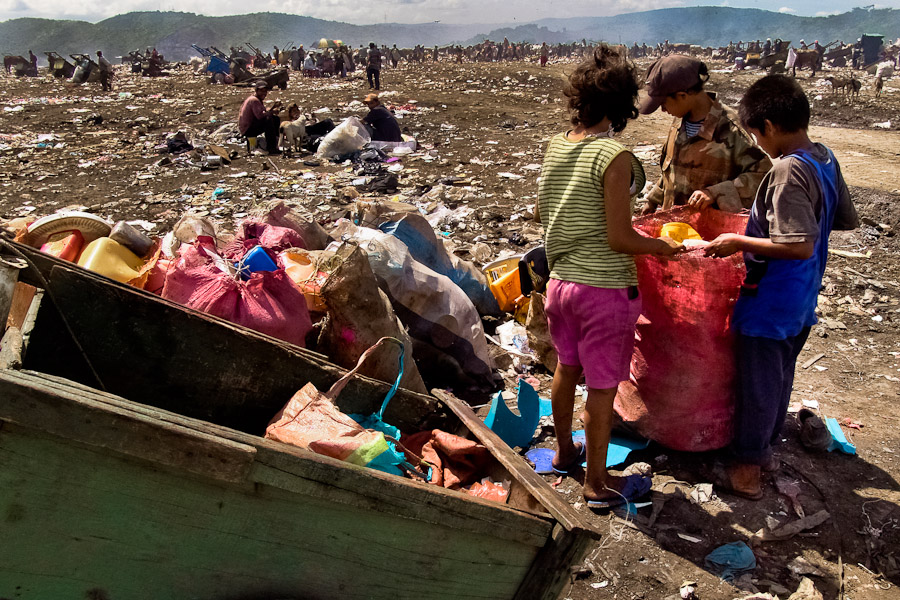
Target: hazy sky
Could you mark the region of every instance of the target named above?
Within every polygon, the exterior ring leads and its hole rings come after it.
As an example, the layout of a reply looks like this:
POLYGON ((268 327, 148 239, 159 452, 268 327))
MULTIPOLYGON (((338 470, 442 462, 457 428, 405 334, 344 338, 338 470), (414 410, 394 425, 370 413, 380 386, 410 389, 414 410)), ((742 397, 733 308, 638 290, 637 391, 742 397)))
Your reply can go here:
MULTIPOLYGON (((249 3, 244 0, 121 0, 106 3, 93 0, 0 0, 0 20, 22 17, 68 18, 96 21, 125 12, 147 10, 171 10, 213 15, 244 14, 248 12, 275 12, 290 13, 360 24, 387 22, 418 23, 438 20, 447 23, 524 23, 547 17, 604 16, 662 8, 700 5, 704 4, 763 9, 807 16, 845 12, 863 3, 852 0, 832 0, 826 3, 819 0, 722 0, 718 2, 692 2, 685 0, 338 0, 259 0, 249 3)), ((874 5, 878 8, 900 8, 900 0, 890 0, 874 5)))

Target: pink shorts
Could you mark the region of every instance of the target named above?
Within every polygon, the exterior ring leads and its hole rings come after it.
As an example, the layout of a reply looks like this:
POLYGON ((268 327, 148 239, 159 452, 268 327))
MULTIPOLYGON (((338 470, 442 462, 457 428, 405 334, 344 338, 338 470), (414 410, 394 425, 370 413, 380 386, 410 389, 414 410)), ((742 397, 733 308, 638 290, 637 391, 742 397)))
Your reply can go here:
POLYGON ((617 387, 618 383, 629 379, 630 365, 635 339, 635 326, 641 311, 641 301, 634 288, 616 289, 599 288, 579 283, 551 279, 548 286, 545 310, 552 342, 558 353, 560 364, 571 366, 582 366, 587 386, 594 389, 609 389, 617 387))

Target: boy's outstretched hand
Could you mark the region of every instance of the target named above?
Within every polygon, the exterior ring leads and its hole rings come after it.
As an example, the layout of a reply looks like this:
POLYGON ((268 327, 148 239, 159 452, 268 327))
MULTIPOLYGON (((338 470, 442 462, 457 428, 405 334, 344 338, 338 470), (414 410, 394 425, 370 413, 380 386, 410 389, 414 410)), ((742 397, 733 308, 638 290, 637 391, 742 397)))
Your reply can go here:
POLYGON ((742 250, 741 244, 742 236, 731 233, 725 233, 719 235, 716 239, 710 242, 705 249, 705 256, 712 257, 725 257, 730 256, 735 253, 742 250))

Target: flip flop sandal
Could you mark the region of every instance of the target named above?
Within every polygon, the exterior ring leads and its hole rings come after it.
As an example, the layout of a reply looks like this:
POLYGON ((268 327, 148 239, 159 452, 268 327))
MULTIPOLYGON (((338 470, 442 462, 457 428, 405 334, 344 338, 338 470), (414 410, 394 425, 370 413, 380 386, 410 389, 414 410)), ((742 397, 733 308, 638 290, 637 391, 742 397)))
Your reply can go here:
POLYGON ((619 495, 603 500, 587 500, 587 506, 592 509, 599 510, 610 509, 625 504, 633 503, 633 501, 649 493, 652 486, 652 477, 636 474, 626 476, 624 486, 619 495))
POLYGON ((559 475, 568 475, 573 470, 580 468, 582 464, 586 459, 586 444, 581 442, 576 442, 576 445, 580 444, 580 449, 575 459, 565 466, 556 467, 551 464, 551 468, 553 472, 559 475))

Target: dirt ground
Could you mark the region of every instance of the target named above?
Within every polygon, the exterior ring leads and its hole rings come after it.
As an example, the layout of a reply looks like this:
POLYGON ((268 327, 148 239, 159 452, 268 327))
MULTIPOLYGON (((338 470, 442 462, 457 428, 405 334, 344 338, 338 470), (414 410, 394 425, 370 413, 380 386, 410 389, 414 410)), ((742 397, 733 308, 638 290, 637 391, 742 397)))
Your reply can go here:
MULTIPOLYGON (((900 393, 900 237, 900 176, 896 173, 900 151, 900 80, 887 80, 883 96, 875 99, 870 75, 861 76, 864 88, 855 102, 833 94, 820 75, 810 79, 805 71, 797 77, 808 91, 814 110, 812 136, 835 150, 864 223, 858 231, 834 233, 831 248, 855 253, 849 257, 831 256, 820 300, 821 318, 797 364, 823 354, 811 367, 798 369, 793 400, 818 404, 820 413, 850 424, 842 429, 857 447, 857 456, 806 453, 797 441, 798 421, 790 414, 778 454, 783 466, 765 485, 766 498, 754 503, 724 493, 697 504, 678 494, 706 481, 716 455, 679 453, 654 445, 630 457, 650 464, 655 472, 654 501, 661 510, 651 518, 651 507, 639 509, 637 517, 592 514, 583 504, 579 484, 568 478, 558 485, 559 492, 608 534, 596 546, 564 597, 639 599, 675 598, 683 581, 696 581, 698 597, 708 600, 740 598, 755 590, 786 598, 806 573, 825 597, 858 600, 900 599, 900 415, 896 408, 900 393), (797 483, 805 515, 828 510, 827 522, 788 540, 754 545, 758 566, 736 589, 705 568, 704 557, 721 544, 745 540, 767 525, 792 521, 795 510, 773 485, 772 478, 797 483)), ((248 89, 211 85, 185 68, 175 68, 173 77, 151 80, 119 72, 113 93, 101 94, 98 84, 78 87, 52 79, 0 79, 0 221, 53 212, 64 207, 79 208, 113 219, 135 220, 151 233, 162 234, 186 211, 212 217, 226 229, 256 205, 271 198, 284 198, 307 208, 325 225, 349 212, 347 188, 356 177, 345 165, 305 165, 310 156, 283 158, 248 157, 244 148, 224 135, 214 139, 237 155, 230 165, 206 171, 184 159, 164 166, 166 138, 180 130, 196 143, 213 139, 213 132, 234 120, 248 89)), ((486 242, 494 256, 533 245, 541 233, 529 223, 544 144, 567 124, 560 83, 572 64, 438 64, 384 71, 384 102, 399 107, 401 126, 423 144, 423 150, 403 159, 399 193, 410 202, 442 181, 463 192, 445 201, 450 208, 473 208, 469 217, 445 220, 440 226, 465 258, 475 242, 486 242)), ((291 78, 287 91, 274 90, 270 96, 334 119, 366 113, 357 102, 368 90, 358 72, 348 80, 291 78)), ((658 175, 658 154, 671 118, 659 112, 633 122, 619 138, 642 158, 651 180, 658 175)), ((717 64, 709 87, 734 106, 743 90, 760 75, 752 71, 735 73, 717 64)), ((550 374, 537 367, 542 395, 549 396, 550 374)), ((538 444, 552 445, 552 428, 546 427, 538 444)), ((505 372, 510 387, 516 373, 505 372)))

